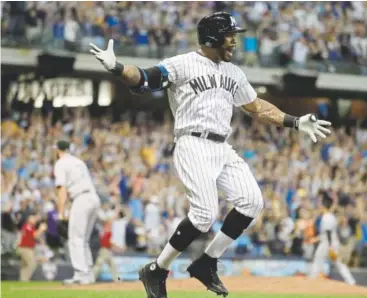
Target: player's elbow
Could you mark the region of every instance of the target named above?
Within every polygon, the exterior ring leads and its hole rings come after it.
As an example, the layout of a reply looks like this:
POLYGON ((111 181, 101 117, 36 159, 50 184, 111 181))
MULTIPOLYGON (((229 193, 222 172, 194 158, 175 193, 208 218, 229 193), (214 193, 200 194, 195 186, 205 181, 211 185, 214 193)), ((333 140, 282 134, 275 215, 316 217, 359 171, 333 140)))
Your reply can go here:
POLYGON ((262 106, 261 102, 263 101, 259 98, 256 98, 255 100, 248 104, 242 105, 240 109, 246 113, 259 113, 261 110, 262 106))
POLYGON ((162 66, 158 66, 146 69, 142 69, 138 68, 140 74, 139 77, 138 83, 130 87, 130 91, 135 94, 140 94, 157 91, 167 88, 169 85, 168 77, 168 73, 166 69, 162 66))

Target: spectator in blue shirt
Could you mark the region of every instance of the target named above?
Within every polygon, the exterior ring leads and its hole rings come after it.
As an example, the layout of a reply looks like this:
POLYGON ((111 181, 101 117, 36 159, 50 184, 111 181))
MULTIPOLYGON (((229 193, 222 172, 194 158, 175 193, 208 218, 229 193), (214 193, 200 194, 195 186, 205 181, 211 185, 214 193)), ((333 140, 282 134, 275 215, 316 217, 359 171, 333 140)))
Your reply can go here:
POLYGON ((137 26, 133 26, 133 27, 128 29, 127 31, 127 35, 129 36, 131 40, 133 45, 142 45, 146 46, 149 44, 148 31, 148 30, 141 29, 137 26))
POLYGON ((104 21, 106 28, 106 38, 111 38, 115 40, 118 40, 119 38, 119 20, 117 16, 117 11, 113 9, 114 10, 111 10, 109 14, 107 14, 104 21))
POLYGON ((9 155, 8 157, 2 159, 2 170, 5 171, 9 172, 14 170, 15 168, 16 158, 13 156, 9 155))
POLYGON ((258 42, 257 38, 254 33, 250 32, 246 34, 242 41, 243 43, 243 49, 245 53, 245 64, 249 66, 253 66, 257 64, 257 60, 258 42))
POLYGON ((120 194, 122 198, 123 203, 125 203, 126 204, 129 200, 129 194, 128 181, 128 177, 124 174, 126 173, 122 172, 121 179, 119 183, 119 186, 120 194))
POLYGON ((141 221, 143 221, 144 213, 144 207, 141 199, 137 197, 133 196, 130 200, 128 204, 130 211, 131 209, 131 214, 132 218, 141 221))
POLYGON ((54 47, 57 49, 63 48, 64 34, 64 18, 62 14, 59 14, 57 21, 53 24, 53 33, 54 47))

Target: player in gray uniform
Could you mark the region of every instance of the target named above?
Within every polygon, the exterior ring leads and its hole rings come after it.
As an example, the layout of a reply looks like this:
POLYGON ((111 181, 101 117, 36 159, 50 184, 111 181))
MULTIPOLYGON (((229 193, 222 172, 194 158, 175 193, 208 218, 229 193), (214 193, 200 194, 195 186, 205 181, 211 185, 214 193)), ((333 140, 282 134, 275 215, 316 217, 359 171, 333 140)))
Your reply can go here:
POLYGON ((89 284, 94 282, 94 276, 92 270, 93 263, 92 256, 89 244, 90 237, 97 217, 97 213, 100 205, 100 200, 92 181, 89 171, 85 163, 76 157, 68 153, 69 143, 65 141, 57 141, 56 148, 57 160, 54 167, 55 183, 57 190, 59 220, 63 220, 65 212, 65 203, 69 197, 72 202, 69 219, 68 232, 68 244, 70 256, 74 272, 73 277, 64 281, 64 284, 89 284))
POLYGON ((338 250, 339 252, 340 242, 337 233, 337 219, 331 210, 333 205, 332 199, 325 193, 322 200, 322 215, 320 225, 319 242, 316 250, 314 255, 314 259, 311 268, 310 277, 315 279, 319 275, 326 261, 329 259, 335 266, 346 283, 352 285, 356 284, 356 282, 347 266, 340 261, 338 257, 338 250))
POLYGON ((166 280, 171 262, 204 232, 208 231, 218 216, 218 189, 224 191, 228 200, 234 207, 225 218, 222 228, 199 259, 195 260, 187 269, 191 277, 197 278, 210 290, 220 295, 226 296, 228 292, 217 275, 217 260, 231 243, 240 236, 243 232, 259 214, 264 206, 260 189, 246 162, 226 143, 231 131, 230 123, 234 106, 240 107, 257 119, 265 123, 288 127, 305 132, 316 142, 316 135, 322 137, 331 132, 322 125, 332 125, 328 122, 319 120, 313 115, 306 115, 300 118, 287 115, 268 102, 259 98, 240 68, 230 63, 236 43, 236 34, 246 30, 237 27, 235 19, 228 13, 220 12, 203 18, 198 25, 199 50, 165 59, 155 67, 144 69, 130 65, 123 65, 117 62, 113 49, 113 40, 109 41, 107 50, 103 51, 91 43, 91 51, 107 70, 117 76, 135 92, 140 93, 163 89, 167 89, 170 107, 175 119, 174 131, 176 146, 174 152, 174 164, 179 177, 186 189, 186 195, 190 203, 190 209, 187 217, 180 224, 155 262, 147 265, 139 271, 139 276, 144 285, 149 298, 166 298, 166 280))

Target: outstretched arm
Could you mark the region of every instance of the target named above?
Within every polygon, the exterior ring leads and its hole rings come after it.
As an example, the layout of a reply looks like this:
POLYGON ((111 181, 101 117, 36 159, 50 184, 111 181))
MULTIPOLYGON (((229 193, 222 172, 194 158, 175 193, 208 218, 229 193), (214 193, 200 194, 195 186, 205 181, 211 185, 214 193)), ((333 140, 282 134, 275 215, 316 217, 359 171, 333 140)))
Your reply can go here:
POLYGON ((122 69, 117 69, 119 72, 120 77, 121 75, 122 82, 129 86, 131 86, 133 87, 138 85, 141 79, 141 75, 139 70, 136 66, 130 65, 126 65, 121 68, 122 69))
POLYGON ((107 70, 116 76, 121 78, 123 83, 130 87, 134 93, 141 93, 158 90, 164 88, 168 86, 168 73, 166 69, 162 66, 158 66, 146 69, 141 69, 138 67, 131 65, 124 65, 116 61, 116 57, 113 50, 113 40, 109 39, 107 50, 102 50, 98 48, 98 47, 91 43, 90 45, 92 49, 90 51, 102 64, 107 70))
MULTIPOLYGON (((265 123, 270 124, 274 124, 278 126, 285 126, 284 123, 286 114, 280 110, 275 106, 267 101, 263 100, 257 97, 254 101, 241 107, 243 111, 250 113, 251 116, 265 123)), ((297 117, 293 117, 292 121, 297 117)))
POLYGON ((332 124, 330 122, 322 120, 318 120, 316 116, 312 114, 310 114, 300 117, 300 118, 286 114, 279 109, 275 106, 267 101, 259 98, 256 98, 254 101, 241 107, 244 111, 249 113, 252 117, 259 120, 264 123, 268 124, 272 124, 283 127, 290 127, 307 133, 315 143, 317 140, 316 135, 325 139, 326 135, 324 134, 331 134, 330 130, 323 126, 329 126, 332 124))
POLYGON ((116 76, 120 76, 125 84, 129 86, 135 86, 140 82, 141 76, 139 70, 136 66, 130 65, 123 65, 117 62, 115 54, 113 50, 113 41, 111 38, 108 43, 108 48, 104 51, 102 50, 92 43, 90 44, 91 48, 90 52, 95 55, 95 56, 102 64, 105 68, 116 76))

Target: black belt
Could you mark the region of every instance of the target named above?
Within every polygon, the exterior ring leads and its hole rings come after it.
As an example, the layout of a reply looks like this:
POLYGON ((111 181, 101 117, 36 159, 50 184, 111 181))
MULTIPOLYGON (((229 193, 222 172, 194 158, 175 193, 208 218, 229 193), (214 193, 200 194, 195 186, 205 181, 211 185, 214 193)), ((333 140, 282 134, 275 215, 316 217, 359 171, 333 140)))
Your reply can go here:
POLYGON ((209 133, 191 132, 190 135, 201 138, 207 139, 213 141, 222 143, 225 142, 226 138, 226 136, 221 135, 209 132, 209 133))

